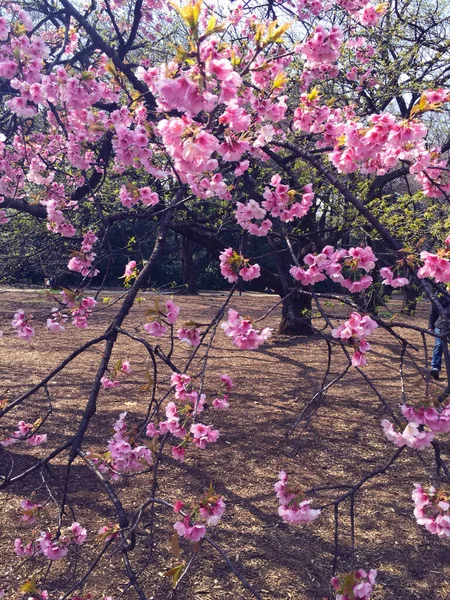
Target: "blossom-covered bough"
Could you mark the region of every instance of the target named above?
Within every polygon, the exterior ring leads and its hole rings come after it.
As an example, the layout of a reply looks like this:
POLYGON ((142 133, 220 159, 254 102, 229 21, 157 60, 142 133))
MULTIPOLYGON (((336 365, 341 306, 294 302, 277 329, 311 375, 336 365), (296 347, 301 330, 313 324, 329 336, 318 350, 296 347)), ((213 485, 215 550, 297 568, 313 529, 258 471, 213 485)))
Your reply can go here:
MULTIPOLYGON (((126 291, 104 333, 85 342, 28 391, 1 403, 0 489, 17 488, 39 473, 44 483, 21 501, 23 523, 31 526, 27 538, 17 538, 13 548, 24 571, 21 593, 32 599, 88 597, 91 576, 110 552, 121 556, 127 583, 120 597, 131 589, 142 600, 155 594, 141 580, 153 557, 137 567, 136 554, 142 551, 139 535, 155 553, 158 506, 173 523, 173 562, 167 569, 175 597, 204 543, 213 547, 253 597, 263 598, 209 533, 225 512, 228 500, 211 487, 199 498, 165 498, 161 467, 167 460, 186 461, 194 448, 204 451, 222 441, 214 423, 215 410, 233 409, 232 374, 222 374, 212 398, 204 393, 214 338, 225 334, 238 349, 256 350, 272 336, 272 330, 233 308, 233 294, 243 282, 259 280, 282 296, 284 333, 314 333, 327 340, 328 364, 319 390, 292 424, 291 436, 301 422, 309 423, 329 389, 354 369, 374 393, 387 414, 381 425, 388 441, 398 448, 359 480, 308 490, 296 485, 282 469, 275 487, 280 518, 293 525, 312 523, 330 508, 334 519, 334 551, 330 592, 340 599, 369 598, 376 581, 375 565, 355 565, 349 573, 339 573, 340 509, 349 506, 352 552, 355 548, 355 498, 366 482, 385 473, 402 453, 433 448, 439 472, 450 486, 450 472, 440 453, 439 436, 449 433, 450 358, 445 340, 443 346, 449 380, 445 394, 435 399, 408 333, 411 328, 420 331, 425 349, 431 333, 395 318, 385 322, 367 302, 368 291, 417 285, 443 319, 442 338, 449 326, 443 300, 450 277, 450 238, 438 223, 426 233, 412 227, 411 239, 399 239, 394 224, 377 209, 388 196, 393 203, 403 197, 427 207, 448 204, 450 187, 447 153, 450 142, 437 134, 450 96, 446 41, 448 25, 446 11, 419 6, 422 22, 408 3, 376 4, 362 0, 237 2, 223 8, 200 0, 179 5, 161 0, 132 0, 79 4, 65 0, 37 2, 3 2, 0 15, 0 222, 5 234, 24 216, 58 241, 77 284, 55 294, 45 319, 50 334, 68 336, 73 328, 88 329, 99 308, 93 282, 98 284, 114 255, 112 243, 122 222, 144 224, 144 260, 131 250, 123 266, 126 291), (165 258, 165 244, 172 231, 205 247, 215 258, 221 273, 233 288, 210 323, 186 322, 175 300, 157 300, 140 332, 127 329, 128 312, 165 258), (152 366, 145 388, 148 398, 144 418, 119 410, 113 433, 98 452, 86 440, 104 390, 119 388, 136 366, 126 357, 113 366, 114 347, 124 337, 133 341, 152 366), (412 407, 403 392, 401 414, 392 398, 386 400, 363 369, 370 358, 370 336, 382 327, 398 346, 401 380, 407 357, 427 384, 422 404, 412 407), (93 346, 102 353, 73 433, 58 442, 45 430, 56 409, 48 384, 93 346), (76 503, 72 498, 75 464, 93 474, 110 501, 112 516, 94 532, 76 520, 76 503), (127 506, 119 487, 127 478, 140 476, 149 495, 139 507, 127 506), (59 589, 53 565, 85 552, 89 558, 80 562, 65 589, 59 589), (32 423, 27 416, 37 392, 45 392, 49 410, 32 423), (63 485, 55 496, 48 484, 54 461, 64 464, 63 485), (12 449, 26 451, 38 447, 26 469, 16 465, 12 449), (328 314, 325 302, 331 298, 343 305, 347 319, 328 314), (346 365, 337 376, 331 373, 331 353, 341 351, 346 365), (268 244, 260 260, 251 256, 253 240, 268 244), (173 348, 185 346, 191 354, 184 364, 173 348), (266 256, 272 257, 272 270, 263 263, 266 256)), ((449 502, 444 489, 416 484, 413 493, 417 523, 440 537, 449 538, 449 502)), ((19 306, 9 323, 1 323, 4 345, 11 334, 26 343, 45 329, 19 306)), ((0 594, 14 594, 12 579, 6 573, 0 594)))

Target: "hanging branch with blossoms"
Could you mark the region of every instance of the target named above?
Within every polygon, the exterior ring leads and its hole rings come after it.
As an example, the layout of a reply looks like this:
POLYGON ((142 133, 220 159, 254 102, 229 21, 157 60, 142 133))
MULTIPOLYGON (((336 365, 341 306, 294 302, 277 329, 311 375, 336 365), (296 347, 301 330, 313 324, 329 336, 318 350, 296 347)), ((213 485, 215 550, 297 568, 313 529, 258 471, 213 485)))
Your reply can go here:
MULTIPOLYGON (((443 319, 444 338, 449 326, 442 285, 450 281, 449 239, 432 235, 409 253, 394 231, 372 212, 364 196, 369 189, 383 195, 392 183, 413 183, 435 207, 450 197, 448 141, 437 147, 431 126, 450 102, 450 82, 439 39, 447 21, 433 14, 429 30, 404 6, 409 22, 388 4, 340 0, 325 5, 319 0, 235 4, 225 16, 219 7, 192 0, 181 5, 163 0, 104 2, 86 7, 62 0, 52 6, 38 0, 33 5, 4 1, 0 16, 0 75, 3 103, 0 118, 0 226, 9 232, 17 214, 33 219, 57 242, 75 284, 56 294, 41 321, 20 306, 2 326, 2 343, 14 335, 23 343, 32 343, 46 331, 67 340, 74 328, 88 331, 100 308, 93 287, 113 263, 119 222, 145 225, 141 256, 128 244, 124 276, 126 291, 101 335, 83 343, 25 392, 1 401, 0 490, 31 489, 30 497, 20 499, 21 524, 34 526, 27 536, 17 537, 11 550, 26 560, 19 593, 35 600, 88 598, 95 571, 109 551, 121 558, 126 588, 143 600, 156 593, 145 576, 167 523, 175 565, 166 564, 173 598, 203 548, 211 545, 252 597, 262 598, 208 531, 226 516, 231 500, 211 487, 197 498, 171 498, 170 466, 200 456, 223 439, 214 422, 219 410, 233 410, 232 377, 224 373, 211 384, 211 360, 216 333, 239 350, 257 351, 275 337, 272 328, 256 325, 261 320, 232 308, 234 286, 215 317, 206 323, 187 320, 174 299, 158 299, 136 331, 129 331, 127 319, 139 295, 168 257, 165 245, 173 230, 212 251, 216 267, 227 283, 274 283, 288 318, 311 322, 311 331, 328 343, 328 366, 314 398, 318 410, 329 389, 352 371, 362 378, 388 415, 379 428, 397 448, 391 458, 356 481, 304 490, 281 470, 275 487, 279 517, 288 524, 313 527, 327 509, 333 509, 334 535, 331 588, 336 599, 370 598, 378 576, 374 569, 337 574, 340 558, 340 506, 349 504, 352 554, 356 546, 355 507, 357 493, 368 481, 384 475, 404 452, 433 450, 436 465, 450 483, 450 472, 440 452, 438 436, 449 433, 450 356, 443 340, 448 382, 443 396, 433 398, 423 365, 407 335, 412 326, 405 322, 386 321, 342 294, 365 295, 377 279, 393 289, 417 284, 443 319), (413 406, 403 387, 399 410, 408 423, 402 423, 393 399, 387 401, 364 370, 370 337, 378 327, 387 332, 398 349, 401 380, 406 356, 426 383, 425 399, 413 406), (46 386, 58 376, 70 378, 68 367, 91 348, 100 355, 66 431, 56 437, 48 425, 60 411, 46 386), (77 468, 95 476, 95 492, 108 498, 108 518, 90 529, 77 522, 78 501, 74 490, 77 468), (91 448, 95 419, 108 394, 118 394, 119 405, 110 435, 91 448), (150 365, 140 389, 145 411, 136 415, 123 410, 124 386, 148 359, 150 365), (409 39, 423 38, 424 61, 415 46, 392 54, 394 78, 386 68, 385 52, 399 38, 389 19, 400 29, 408 26, 409 39), (346 316, 329 315, 317 283, 340 286, 336 297, 346 316), (136 508, 120 490, 129 477, 141 477, 146 497, 136 508), (253 259, 250 242, 257 239, 278 262, 275 273, 253 259), (114 358, 124 337, 140 350, 136 359, 114 358), (32 416, 40 389, 48 394, 49 411, 34 421, 32 416), (52 565, 74 564, 71 578, 62 584, 52 565), (311 312, 300 318, 289 302, 308 298, 311 312), (340 350, 346 362, 339 375, 332 375, 332 359, 340 350), (55 492, 51 486, 55 465, 63 474, 55 492), (13 455, 20 450, 28 460, 26 468, 13 455), (155 506, 170 508, 170 517, 159 515, 155 506), (320 316, 311 314, 314 300, 320 316)), ((431 534, 448 538, 449 505, 445 490, 416 483, 413 493, 416 521, 431 534)), ((18 592, 7 576, 0 597, 18 592)), ((418 327, 425 349, 428 330, 418 327)))

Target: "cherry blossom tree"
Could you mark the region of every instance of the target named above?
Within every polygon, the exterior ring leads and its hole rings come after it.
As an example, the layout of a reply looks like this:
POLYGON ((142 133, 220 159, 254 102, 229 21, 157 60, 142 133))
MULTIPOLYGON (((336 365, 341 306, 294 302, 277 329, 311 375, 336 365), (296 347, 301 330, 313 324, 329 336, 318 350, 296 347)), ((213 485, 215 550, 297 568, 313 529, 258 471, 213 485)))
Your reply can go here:
MULTIPOLYGON (((347 364, 339 376, 331 376, 329 364, 314 401, 355 368, 390 414, 380 424, 388 443, 397 446, 390 459, 355 482, 304 490, 281 469, 275 488, 280 518, 293 525, 312 523, 330 508, 334 513, 334 553, 329 592, 341 599, 369 598, 376 583, 376 565, 360 565, 350 573, 339 573, 339 511, 349 506, 353 543, 355 495, 366 482, 385 473, 403 452, 432 450, 438 469, 450 483, 450 473, 440 453, 439 436, 450 431, 447 397, 434 398, 428 389, 421 405, 386 403, 363 370, 370 357, 370 335, 382 327, 397 345, 401 366, 408 355, 426 381, 428 368, 412 356, 407 333, 414 326, 368 314, 367 294, 375 285, 396 288, 417 285, 440 315, 450 393, 450 359, 446 343, 448 316, 443 303, 450 278, 450 236, 437 226, 401 235, 382 207, 395 205, 394 186, 404 185, 402 196, 427 208, 446 206, 450 189, 448 158, 449 138, 441 132, 450 98, 447 52, 448 8, 416 3, 373 4, 364 0, 235 2, 223 7, 200 1, 180 5, 162 0, 103 1, 97 3, 4 2, 0 18, 0 77, 2 97, 0 116, 0 222, 9 237, 17 219, 26 217, 60 243, 75 284, 59 291, 45 321, 51 334, 65 336, 74 328, 88 330, 97 310, 92 285, 101 283, 114 252, 112 242, 124 224, 141 224, 147 253, 141 261, 130 254, 123 265, 124 297, 104 333, 85 342, 24 394, 6 399, 0 408, 5 431, 0 441, 1 490, 22 484, 38 471, 46 481, 55 460, 64 460, 65 474, 55 514, 46 509, 42 489, 21 501, 23 523, 34 525, 26 539, 16 538, 13 551, 27 565, 40 565, 39 576, 24 577, 22 592, 35 600, 53 597, 52 565, 83 553, 86 541, 95 537, 101 549, 81 566, 60 597, 73 599, 89 592, 89 579, 106 551, 120 554, 129 586, 143 600, 153 593, 145 587, 135 557, 142 548, 136 537, 143 530, 153 550, 158 506, 172 522, 174 564, 168 568, 174 599, 202 544, 209 544, 255 598, 262 598, 210 534, 226 510, 227 500, 211 486, 200 498, 161 498, 161 467, 168 458, 184 462, 194 448, 205 451, 222 440, 214 422, 214 410, 232 410, 232 374, 222 374, 212 399, 204 394, 213 340, 224 334, 238 349, 257 350, 274 334, 270 328, 233 308, 233 294, 247 281, 260 280, 283 298, 283 332, 319 334, 327 340, 328 353, 341 352, 347 364), (130 309, 165 258, 165 245, 172 231, 208 250, 231 291, 210 323, 186 322, 175 300, 160 297, 139 332, 126 327, 130 309), (112 365, 113 350, 121 337, 133 341, 153 366, 146 387, 149 397, 145 420, 119 411, 111 438, 103 440, 104 453, 93 452, 86 440, 103 390, 119 387, 134 367, 127 357, 112 365), (48 384, 75 359, 95 346, 102 353, 74 432, 59 443, 45 431, 54 409, 48 384), (78 522, 70 494, 75 463, 94 474, 109 499, 114 518, 95 532, 78 522), (127 507, 117 488, 128 476, 146 476, 148 497, 138 508, 127 507), (28 469, 17 468, 11 448, 39 448, 28 469), (36 393, 45 392, 49 410, 34 421, 28 416, 36 393), (345 307, 349 317, 340 321, 327 313, 325 299, 334 298, 345 307), (174 345, 183 345, 191 352, 186 362, 174 358, 174 345), (178 538, 187 540, 192 553, 182 558, 178 538), (201 359, 201 373, 193 372, 194 356, 201 359), (266 249, 256 258, 253 247, 266 249)), ((449 537, 449 500, 444 490, 418 482, 411 491, 418 525, 441 538, 449 537)), ((2 329, 26 343, 44 329, 20 305, 2 329)), ((291 428, 313 415, 301 411, 291 428)), ((432 333, 419 327, 425 348, 432 333)))

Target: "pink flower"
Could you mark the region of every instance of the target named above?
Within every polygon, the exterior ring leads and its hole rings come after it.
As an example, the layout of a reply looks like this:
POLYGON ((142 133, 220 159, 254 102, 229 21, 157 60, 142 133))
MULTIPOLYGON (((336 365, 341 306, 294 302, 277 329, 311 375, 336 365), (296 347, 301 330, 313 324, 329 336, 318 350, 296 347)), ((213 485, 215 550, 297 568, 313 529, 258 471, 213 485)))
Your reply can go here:
POLYGON ((205 520, 208 525, 214 526, 218 523, 225 511, 226 507, 225 503, 220 496, 215 496, 209 497, 208 494, 205 498, 200 501, 200 515, 204 521, 205 520))
POLYGON ((123 412, 114 426, 115 434, 108 442, 108 449, 111 456, 113 468, 117 471, 129 472, 130 471, 141 471, 149 467, 153 461, 152 453, 146 446, 138 445, 135 440, 135 434, 132 430, 130 435, 125 419, 127 414, 123 412))
POLYGON ((233 389, 234 385, 233 381, 230 376, 226 374, 222 374, 220 377, 221 381, 225 387, 225 388, 227 391, 231 391, 233 389))
POLYGON ((81 525, 77 522, 73 522, 69 529, 69 530, 72 534, 73 541, 78 545, 79 545, 83 544, 87 537, 87 533, 86 529, 81 527, 81 525))
POLYGON ((34 336, 35 332, 33 328, 30 324, 31 316, 26 317, 24 312, 21 308, 14 314, 14 318, 10 324, 16 329, 18 337, 19 337, 28 341, 34 336))
POLYGON ((355 351, 352 360, 352 365, 357 367, 366 365, 366 360, 365 353, 370 349, 370 345, 364 338, 371 334, 378 326, 376 322, 368 316, 362 316, 356 312, 352 312, 349 320, 346 321, 337 328, 333 329, 331 333, 334 338, 339 338, 346 341, 351 345, 355 347, 355 351))
POLYGON ((136 261, 132 261, 128 262, 125 268, 124 276, 126 279, 130 278, 134 275, 134 271, 136 267, 136 261))
POLYGON ((190 432, 193 436, 193 443, 199 448, 204 449, 207 443, 212 443, 216 442, 219 436, 219 430, 214 430, 209 426, 199 423, 191 425, 190 432))
POLYGON ((426 425, 435 433, 439 432, 446 433, 450 432, 450 406, 441 406, 438 410, 432 406, 425 406, 414 408, 407 405, 401 405, 401 409, 404 416, 408 421, 426 425))
POLYGON ((65 536, 61 536, 58 540, 53 540, 51 534, 48 532, 42 532, 40 537, 37 541, 44 556, 49 559, 54 561, 59 560, 67 555, 68 551, 68 546, 70 542, 69 538, 65 536))
POLYGON ((442 538, 450 538, 450 504, 446 496, 441 490, 436 490, 432 485, 425 491, 420 485, 416 483, 415 488, 412 494, 412 498, 415 504, 414 515, 418 524, 424 526, 427 531, 442 538))
POLYGON ((122 363, 120 369, 121 372, 125 374, 129 374, 131 371, 130 361, 125 361, 123 362, 122 363))
POLYGON ((100 381, 104 388, 107 389, 113 388, 118 386, 121 383, 118 381, 114 381, 110 379, 106 376, 103 376, 100 381))
POLYGON ((260 277, 260 267, 257 263, 253 265, 249 265, 240 269, 239 274, 242 278, 245 281, 249 281, 260 277))
POLYGON ((446 283, 450 282, 450 261, 447 257, 447 253, 432 254, 428 252, 424 251, 420 253, 420 258, 424 261, 424 265, 418 270, 417 275, 420 278, 424 278, 428 277, 432 278, 439 283, 446 283))
POLYGON ((155 337, 163 337, 167 330, 167 326, 164 325, 156 321, 153 322, 149 323, 148 323, 143 326, 146 331, 151 335, 155 337))
POLYGON ((212 405, 214 409, 222 410, 230 408, 229 407, 228 397, 229 396, 225 395, 224 396, 220 398, 218 397, 213 400, 212 405))
POLYGON ((23 499, 20 503, 20 507, 21 507, 23 511, 23 515, 22 520, 28 524, 32 524, 36 522, 36 518, 42 506, 41 504, 32 502, 27 499, 23 499))
POLYGON ((386 267, 380 269, 380 274, 383 278, 382 284, 389 285, 395 288, 402 287, 409 284, 409 280, 405 277, 395 278, 394 274, 390 268, 386 267))
POLYGON ((173 325, 176 321, 178 317, 180 311, 180 307, 176 305, 175 304, 172 300, 167 300, 165 304, 166 309, 166 313, 165 317, 168 323, 173 325))
POLYGON ((184 462, 185 458, 185 454, 186 452, 185 448, 179 446, 177 447, 173 446, 171 450, 172 456, 175 460, 177 460, 181 462, 184 462))
POLYGON ((236 271, 234 263, 236 262, 238 255, 231 247, 224 250, 220 255, 220 268, 221 274, 231 283, 235 283, 238 279, 238 275, 236 271))
POLYGON ((146 428, 146 436, 149 437, 157 437, 161 434, 160 433, 158 429, 153 422, 152 422, 148 424, 146 428))
POLYGON ((14 542, 14 552, 19 556, 28 556, 26 557, 32 556, 36 551, 37 553, 37 548, 35 547, 34 542, 31 542, 24 546, 20 538, 16 538, 14 542))
POLYGON ((185 374, 173 373, 171 376, 171 383, 172 387, 175 387, 176 396, 182 392, 186 392, 186 387, 191 383, 191 377, 185 374))
POLYGON ((227 336, 231 337, 234 345, 241 349, 256 349, 266 341, 271 335, 272 330, 270 328, 266 328, 260 331, 254 329, 250 321, 239 316, 238 312, 233 309, 229 309, 228 314, 228 320, 222 323, 221 327, 227 336))
POLYGON ((159 201, 159 197, 157 193, 152 191, 149 187, 139 188, 139 193, 140 199, 145 206, 152 206, 156 205, 159 201))
POLYGON ((317 509, 310 509, 311 500, 307 500, 303 499, 303 495, 300 490, 288 484, 288 476, 283 470, 279 474, 279 480, 274 486, 279 503, 278 513, 284 521, 293 524, 299 524, 311 522, 317 518, 321 511, 317 509))
POLYGON ((388 440, 392 442, 398 447, 402 447, 406 445, 411 448, 420 449, 430 446, 434 436, 434 432, 426 432, 419 429, 419 424, 412 422, 408 423, 403 432, 399 433, 395 431, 391 422, 385 419, 380 422, 384 432, 388 440))
POLYGON ((185 538, 193 542, 199 542, 206 534, 206 530, 205 526, 199 523, 190 524, 189 516, 186 516, 183 520, 178 522, 174 524, 174 528, 180 536, 185 538))
POLYGON ((336 600, 354 600, 358 599, 363 600, 370 600, 377 574, 377 570, 371 569, 368 573, 362 569, 359 569, 351 573, 347 573, 337 576, 331 578, 331 585, 336 593, 336 600))
POLYGON ((191 346, 196 347, 200 345, 200 331, 197 327, 194 326, 190 327, 185 327, 178 329, 177 333, 178 337, 181 341, 186 343, 191 346))

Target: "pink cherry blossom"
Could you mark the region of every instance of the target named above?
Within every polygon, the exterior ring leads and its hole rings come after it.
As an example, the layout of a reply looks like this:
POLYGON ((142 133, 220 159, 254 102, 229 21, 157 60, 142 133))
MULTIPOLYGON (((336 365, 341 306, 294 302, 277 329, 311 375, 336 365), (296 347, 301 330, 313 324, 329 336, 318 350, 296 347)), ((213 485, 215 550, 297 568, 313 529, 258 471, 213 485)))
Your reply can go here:
POLYGON ((446 433, 450 432, 450 405, 440 405, 438 409, 433 406, 426 406, 412 407, 404 404, 400 407, 405 418, 410 422, 414 422, 422 425, 426 425, 432 432, 437 433, 439 432, 446 433))
POLYGON ((149 467, 153 461, 153 457, 151 452, 146 446, 138 445, 133 432, 129 430, 126 421, 126 412, 120 414, 118 421, 114 425, 115 434, 108 442, 108 449, 111 457, 113 470, 121 472, 141 471, 149 467))
POLYGON ((157 321, 152 321, 154 322, 144 324, 144 329, 151 335, 155 337, 163 337, 165 334, 167 330, 167 326, 157 321))
POLYGON ((32 315, 26 316, 23 309, 19 309, 14 315, 14 319, 12 320, 11 325, 16 329, 18 337, 25 340, 29 341, 35 334, 35 330, 30 324, 32 315))
POLYGON ((178 317, 180 311, 180 307, 175 304, 172 300, 167 300, 165 304, 166 312, 165 318, 169 324, 174 324, 176 321, 178 317))
POLYGON ((186 326, 178 329, 177 333, 178 337, 181 341, 186 343, 191 346, 196 347, 200 345, 200 330, 195 326, 190 326, 188 327, 186 326))
POLYGON ((131 261, 129 262, 128 262, 125 268, 124 277, 126 278, 130 278, 134 275, 134 271, 136 267, 137 264, 136 261, 131 261))
POLYGON ((434 438, 434 433, 421 430, 419 424, 412 422, 408 423, 402 433, 395 431, 392 423, 386 419, 382 419, 381 424, 384 432, 388 440, 394 443, 395 446, 401 447, 406 446, 417 449, 422 449, 431 445, 431 443, 434 438))
POLYGON ((214 430, 209 426, 200 423, 196 423, 191 426, 190 431, 193 437, 193 442, 198 448, 203 449, 205 448, 207 443, 212 443, 216 442, 219 436, 219 430, 214 430))
POLYGON ((355 348, 354 354, 352 360, 352 365, 357 367, 366 365, 365 353, 370 349, 370 345, 365 338, 373 332, 378 326, 376 322, 368 316, 362 316, 356 312, 352 312, 349 319, 343 323, 337 328, 333 329, 331 333, 333 337, 342 339, 355 348))
POLYGON ((418 524, 424 526, 427 531, 442 538, 450 538, 450 504, 447 497, 441 490, 437 490, 431 485, 426 491, 421 485, 416 483, 415 488, 412 493, 412 498, 415 504, 414 515, 418 524))
POLYGON ((20 503, 20 506, 23 511, 23 515, 22 519, 25 523, 30 524, 35 523, 40 510, 42 507, 42 505, 38 503, 34 503, 27 499, 23 499, 20 503))
POLYGON ((171 450, 172 456, 174 459, 179 461, 180 462, 184 462, 185 458, 186 450, 185 448, 179 446, 177 447, 173 446, 171 450))
POLYGON ((260 277, 261 272, 260 271, 260 267, 257 263, 252 265, 246 266, 240 269, 239 274, 242 278, 245 281, 249 281, 260 277))
POLYGON ((212 405, 214 409, 222 410, 230 408, 229 407, 228 396, 226 395, 221 396, 223 397, 217 397, 213 400, 212 405))
POLYGON ((129 374, 131 371, 131 366, 129 361, 123 361, 120 368, 120 371, 125 374, 129 374))
POLYGON ((40 536, 37 541, 40 547, 42 554, 47 558, 53 561, 59 560, 67 555, 68 551, 68 547, 70 543, 70 539, 66 536, 62 536, 57 540, 53 538, 50 532, 42 532, 40 536))
POLYGON ((280 471, 279 475, 279 479, 274 486, 279 503, 279 507, 278 512, 280 517, 286 522, 296 525, 311 522, 317 518, 321 511, 317 509, 312 509, 310 505, 312 501, 304 499, 303 495, 299 489, 293 486, 288 483, 288 477, 285 471, 280 471))
POLYGON ((223 322, 221 326, 227 336, 231 337, 234 345, 241 349, 255 349, 262 345, 271 335, 272 330, 269 327, 259 331, 253 328, 251 321, 242 317, 233 309, 229 309, 228 314, 228 320, 223 322))
POLYGON ((380 269, 380 274, 383 278, 382 284, 389 285, 395 288, 402 287, 409 284, 409 280, 405 277, 400 277, 398 278, 394 277, 394 274, 390 268, 386 267, 380 269))
POLYGON ((331 577, 331 585, 335 592, 335 596, 336 600, 354 600, 358 599, 365 600, 370 600, 376 580, 377 571, 373 569, 367 572, 361 568, 351 573, 347 573, 337 576, 331 577))
POLYGON ((82 545, 86 539, 87 537, 87 533, 86 529, 81 526, 78 522, 74 522, 69 528, 69 530, 71 533, 73 541, 78 545, 82 545))
POLYGON ((38 552, 40 550, 35 546, 34 542, 30 542, 24 546, 21 539, 17 538, 14 542, 14 552, 19 556, 25 556, 29 557, 38 552))
POLYGON ((420 253, 420 258, 424 261, 424 265, 418 270, 417 275, 420 278, 424 278, 429 277, 433 279, 438 283, 446 283, 450 282, 450 256, 447 251, 443 252, 442 251, 435 254, 430 253, 426 251, 420 253))
POLYGON ((224 386, 227 391, 231 391, 233 389, 234 385, 233 381, 230 376, 226 374, 222 374, 220 377, 220 379, 224 386))
POLYGON ((205 526, 199 523, 190 524, 189 516, 187 516, 181 521, 179 521, 174 524, 174 528, 177 532, 180 537, 184 537, 190 541, 195 542, 199 542, 206 534, 206 530, 205 526))
POLYGON ((100 381, 103 387, 103 388, 108 389, 116 387, 121 384, 120 383, 120 382, 116 380, 112 380, 108 377, 107 376, 103 376, 100 381))

